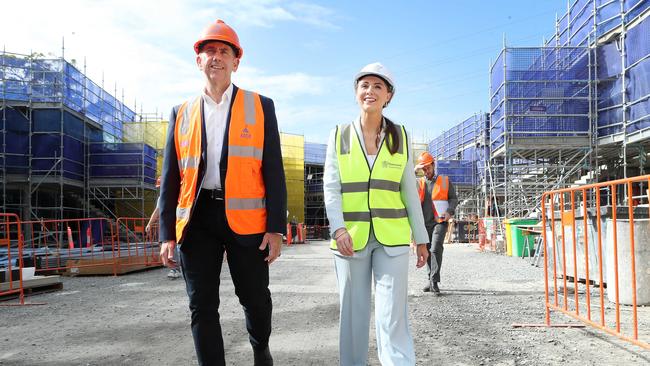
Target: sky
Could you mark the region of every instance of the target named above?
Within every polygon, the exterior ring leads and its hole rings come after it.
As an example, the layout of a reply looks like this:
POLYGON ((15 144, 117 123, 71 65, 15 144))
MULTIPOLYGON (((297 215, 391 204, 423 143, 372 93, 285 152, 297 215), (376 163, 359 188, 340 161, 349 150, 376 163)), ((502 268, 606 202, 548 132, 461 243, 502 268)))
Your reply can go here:
POLYGON ((337 124, 351 122, 358 114, 353 89, 353 76, 366 64, 380 62, 393 72, 397 93, 383 113, 397 123, 404 124, 415 142, 428 142, 442 132, 476 113, 488 111, 489 66, 497 57, 505 41, 508 46, 539 46, 553 34, 556 14, 560 16, 566 12, 567 0, 521 0, 391 1, 213 0, 209 1, 125 0, 78 0, 58 1, 22 0, 3 3, 3 19, 0 23, 0 43, 7 52, 26 54, 35 52, 72 61, 94 81, 109 91, 117 90, 117 96, 136 112, 156 113, 167 119, 172 107, 200 93, 205 82, 196 65, 193 45, 203 28, 217 19, 222 19, 237 31, 244 54, 233 81, 237 86, 258 92, 274 100, 281 132, 304 135, 307 141, 325 143, 332 128, 337 124))

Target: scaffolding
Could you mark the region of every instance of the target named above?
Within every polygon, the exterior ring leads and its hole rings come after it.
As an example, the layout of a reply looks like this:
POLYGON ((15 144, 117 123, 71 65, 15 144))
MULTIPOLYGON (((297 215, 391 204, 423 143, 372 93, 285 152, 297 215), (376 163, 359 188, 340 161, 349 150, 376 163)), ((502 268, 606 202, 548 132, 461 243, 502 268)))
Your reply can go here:
POLYGON ((614 1, 577 0, 567 2, 567 12, 556 20, 554 35, 540 47, 507 47, 504 39, 504 47, 490 69, 490 154, 487 171, 490 212, 501 217, 525 216, 539 210, 539 200, 542 192, 575 184, 587 183, 644 174, 650 142, 650 80, 650 0, 614 1))
MULTIPOLYGON (((105 172, 93 170, 93 154, 97 146, 108 145, 119 145, 122 140, 123 125, 125 121, 133 121, 137 115, 121 101, 116 98, 117 90, 112 94, 85 76, 85 64, 83 74, 75 65, 62 58, 46 58, 39 54, 24 55, 2 51, 0 55, 0 110, 2 145, 0 153, 0 178, 2 185, 2 207, 4 211, 18 214, 23 219, 51 218, 56 219, 111 215, 114 204, 97 195, 95 189, 105 183, 112 185, 123 183, 122 179, 109 180, 105 172)), ((132 182, 139 190, 139 200, 143 196, 142 192, 153 189, 147 174, 140 174, 138 182, 132 182)), ((139 168, 144 163, 134 162, 139 168)))
POLYGON ((482 113, 476 113, 448 130, 444 131, 441 135, 429 143, 428 150, 436 159, 436 174, 447 175, 455 187, 459 201, 457 209, 457 216, 463 216, 473 214, 478 214, 485 199, 485 177, 487 153, 486 133, 489 115, 482 113))
POLYGON ((305 164, 304 178, 305 218, 305 224, 309 226, 318 226, 323 227, 328 226, 328 222, 324 203, 323 184, 323 176, 327 144, 322 144, 305 142, 304 148, 305 164))
POLYGON ((490 115, 490 158, 488 163, 491 175, 490 187, 493 197, 490 204, 503 210, 495 212, 501 217, 519 217, 526 216, 539 208, 541 194, 546 191, 567 186, 591 169, 591 130, 593 74, 592 53, 587 47, 525 47, 511 48, 505 46, 490 69, 491 110, 490 115))

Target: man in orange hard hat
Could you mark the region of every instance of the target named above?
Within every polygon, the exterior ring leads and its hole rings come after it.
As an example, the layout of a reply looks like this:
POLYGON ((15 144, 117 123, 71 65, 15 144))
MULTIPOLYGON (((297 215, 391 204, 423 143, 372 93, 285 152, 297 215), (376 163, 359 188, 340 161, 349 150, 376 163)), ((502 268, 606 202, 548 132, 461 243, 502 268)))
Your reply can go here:
POLYGON ((225 251, 236 294, 244 309, 249 339, 254 351, 254 365, 273 365, 273 360, 268 346, 271 329, 272 302, 269 287, 269 265, 278 258, 286 228, 286 188, 278 128, 273 101, 267 97, 233 86, 230 75, 237 70, 243 53, 237 33, 220 19, 206 28, 195 43, 196 63, 205 80, 205 86, 199 95, 174 108, 171 114, 163 163, 160 206, 161 259, 165 265, 174 266, 173 251, 180 244, 180 261, 186 285, 191 313, 191 328, 199 365, 225 365, 224 345, 218 313, 220 274, 225 251))
POLYGON ((418 179, 418 190, 422 208, 425 224, 429 236, 430 242, 426 245, 431 252, 427 262, 429 269, 429 275, 430 281, 422 291, 428 292, 432 291, 437 295, 441 294, 438 285, 440 281, 440 272, 443 254, 443 244, 446 233, 448 229, 448 221, 454 214, 458 202, 455 190, 452 184, 447 176, 439 175, 435 175, 435 160, 431 154, 427 152, 422 152, 418 158, 418 164, 414 167, 415 171, 421 170, 424 172, 424 176, 418 179), (434 263, 432 257, 436 259, 434 263))

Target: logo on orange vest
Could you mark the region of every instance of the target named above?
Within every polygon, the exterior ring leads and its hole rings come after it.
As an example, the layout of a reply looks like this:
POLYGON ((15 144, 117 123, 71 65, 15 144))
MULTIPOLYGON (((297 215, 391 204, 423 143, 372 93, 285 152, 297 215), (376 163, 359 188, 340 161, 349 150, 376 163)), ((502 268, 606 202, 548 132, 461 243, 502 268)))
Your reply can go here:
POLYGON ((182 147, 186 147, 189 146, 189 140, 181 140, 179 144, 181 148, 182 147))
POLYGON ((245 127, 242 130, 240 137, 243 138, 251 138, 252 136, 249 131, 247 127, 245 127))

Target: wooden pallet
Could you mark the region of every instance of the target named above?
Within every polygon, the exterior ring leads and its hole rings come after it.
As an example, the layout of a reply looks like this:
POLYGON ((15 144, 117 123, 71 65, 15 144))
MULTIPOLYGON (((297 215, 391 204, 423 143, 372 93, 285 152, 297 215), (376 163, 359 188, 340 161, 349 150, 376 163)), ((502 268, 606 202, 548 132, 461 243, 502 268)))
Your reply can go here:
MULTIPOLYGON (((62 290, 63 288, 63 284, 59 276, 55 275, 56 276, 34 276, 33 278, 23 281, 23 292, 25 296, 29 296, 44 293, 62 290)), ((17 293, 13 293, 4 296, 0 296, 0 301, 4 301, 18 298, 19 294, 17 293)), ((0 291, 5 291, 9 290, 10 286, 9 282, 0 283, 0 291)), ((19 288, 19 281, 12 281, 12 288, 19 288)))
POLYGON ((143 264, 152 260, 147 256, 134 256, 130 257, 116 258, 116 262, 111 258, 104 259, 100 258, 92 259, 94 258, 71 260, 67 261, 66 269, 62 274, 67 276, 90 275, 111 275, 115 274, 120 275, 143 270, 158 268, 162 266, 161 264, 143 264))

